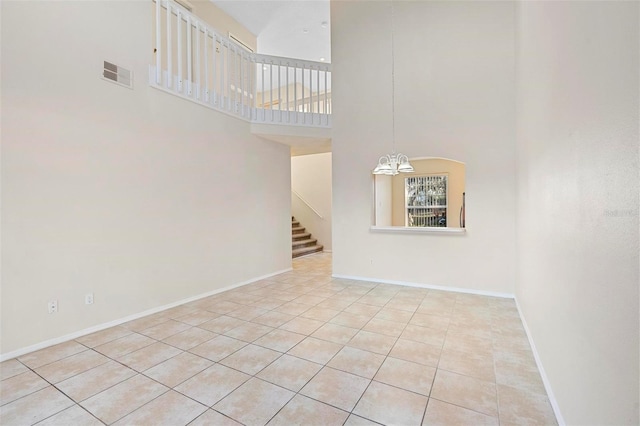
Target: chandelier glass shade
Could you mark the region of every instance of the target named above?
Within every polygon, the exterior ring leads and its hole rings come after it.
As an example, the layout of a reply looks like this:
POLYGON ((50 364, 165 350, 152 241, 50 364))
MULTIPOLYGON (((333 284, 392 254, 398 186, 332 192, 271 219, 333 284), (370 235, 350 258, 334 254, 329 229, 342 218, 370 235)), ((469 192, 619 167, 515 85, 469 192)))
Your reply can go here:
POLYGON ((392 153, 382 157, 379 159, 379 163, 373 171, 373 174, 380 175, 391 175, 391 176, 399 174, 401 172, 413 172, 414 170, 407 156, 403 154, 392 153))

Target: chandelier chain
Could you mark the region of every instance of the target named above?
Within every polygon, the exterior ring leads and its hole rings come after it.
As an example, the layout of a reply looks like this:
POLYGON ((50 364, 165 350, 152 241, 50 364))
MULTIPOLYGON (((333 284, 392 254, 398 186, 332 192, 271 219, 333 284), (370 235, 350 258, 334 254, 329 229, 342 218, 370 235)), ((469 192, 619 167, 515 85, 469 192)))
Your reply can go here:
POLYGON ((392 78, 392 141, 393 155, 396 151, 395 146, 395 62, 394 23, 394 2, 395 1, 391 0, 391 57, 392 55, 391 62, 392 68, 391 72, 392 78))
POLYGON ((392 149, 392 153, 380 158, 378 164, 373 171, 373 175, 389 175, 394 176, 400 173, 409 173, 414 171, 407 156, 403 154, 396 154, 395 142, 395 27, 394 23, 395 19, 395 15, 394 0, 391 0, 391 66, 392 88, 392 149))

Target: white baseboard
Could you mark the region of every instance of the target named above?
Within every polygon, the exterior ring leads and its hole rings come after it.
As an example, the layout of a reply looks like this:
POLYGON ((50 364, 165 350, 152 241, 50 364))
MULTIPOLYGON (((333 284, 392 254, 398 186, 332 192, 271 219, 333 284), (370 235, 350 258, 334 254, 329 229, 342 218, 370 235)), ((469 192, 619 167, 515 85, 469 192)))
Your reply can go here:
POLYGON ((194 301, 249 284, 264 279, 287 272, 292 271, 292 268, 288 268, 276 272, 257 277, 238 283, 174 302, 169 304, 154 308, 122 318, 81 330, 19 349, 0 355, 0 362, 1 362, 58 344, 68 341, 131 321, 143 317, 153 314, 187 303, 194 301))
POLYGON ((545 371, 531 334, 517 298, 514 298, 518 312, 527 336, 535 361, 543 382, 548 397, 551 404, 559 426, 565 426, 566 424, 561 413, 559 406, 552 390, 551 385, 545 371))
POLYGON ((337 278, 348 279, 396 285, 400 285, 421 288, 438 290, 479 295, 513 299, 515 298, 514 294, 508 293, 486 291, 471 289, 453 287, 434 285, 423 283, 418 283, 401 281, 377 279, 365 277, 333 274, 332 277, 337 278))

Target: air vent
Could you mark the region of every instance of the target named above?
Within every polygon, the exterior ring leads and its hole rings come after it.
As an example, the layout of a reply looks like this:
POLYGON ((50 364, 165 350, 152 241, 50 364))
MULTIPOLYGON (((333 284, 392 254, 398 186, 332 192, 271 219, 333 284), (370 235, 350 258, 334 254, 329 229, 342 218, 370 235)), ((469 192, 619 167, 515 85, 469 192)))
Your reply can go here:
POLYGON ((110 62, 104 61, 103 78, 106 80, 110 81, 128 88, 133 88, 133 84, 132 71, 126 69, 118 66, 110 62))

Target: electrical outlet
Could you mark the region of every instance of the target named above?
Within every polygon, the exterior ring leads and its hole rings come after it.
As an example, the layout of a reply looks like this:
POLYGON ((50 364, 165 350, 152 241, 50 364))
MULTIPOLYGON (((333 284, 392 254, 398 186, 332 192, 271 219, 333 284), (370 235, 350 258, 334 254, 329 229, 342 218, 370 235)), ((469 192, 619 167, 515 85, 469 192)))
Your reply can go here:
POLYGON ((94 298, 93 293, 90 293, 85 295, 85 304, 90 305, 94 303, 94 298))
POLYGON ((49 314, 56 313, 58 310, 58 304, 57 300, 52 300, 48 302, 48 312, 49 314))

